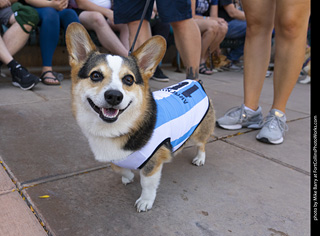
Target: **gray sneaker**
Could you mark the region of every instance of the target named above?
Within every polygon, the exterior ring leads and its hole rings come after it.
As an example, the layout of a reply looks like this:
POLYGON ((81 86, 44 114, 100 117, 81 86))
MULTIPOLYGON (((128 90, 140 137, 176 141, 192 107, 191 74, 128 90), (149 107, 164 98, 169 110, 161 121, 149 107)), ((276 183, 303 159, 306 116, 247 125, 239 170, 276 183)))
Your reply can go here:
POLYGON ((229 130, 235 130, 247 127, 247 128, 251 128, 256 129, 260 128, 259 124, 262 122, 263 118, 261 110, 262 110, 260 106, 258 107, 257 111, 254 111, 254 112, 246 110, 244 104, 243 104, 239 107, 231 108, 231 109, 227 111, 225 115, 217 120, 216 123, 219 127, 229 130))
POLYGON ((256 137, 256 139, 262 142, 273 144, 280 144, 283 142, 283 138, 286 131, 288 131, 288 127, 286 123, 286 117, 284 113, 276 109, 272 109, 264 120, 262 124, 262 128, 256 137))

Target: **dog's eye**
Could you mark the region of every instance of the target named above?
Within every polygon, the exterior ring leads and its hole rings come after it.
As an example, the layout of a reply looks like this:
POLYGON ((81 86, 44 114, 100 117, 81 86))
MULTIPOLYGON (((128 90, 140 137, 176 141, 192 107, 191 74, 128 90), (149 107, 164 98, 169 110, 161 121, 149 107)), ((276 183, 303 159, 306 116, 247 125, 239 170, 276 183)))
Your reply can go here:
POLYGON ((90 75, 90 79, 95 82, 98 82, 103 80, 104 78, 102 74, 102 73, 95 71, 93 71, 90 75))
POLYGON ((122 78, 123 83, 129 86, 130 86, 134 83, 134 79, 133 76, 129 75, 127 75, 122 78))

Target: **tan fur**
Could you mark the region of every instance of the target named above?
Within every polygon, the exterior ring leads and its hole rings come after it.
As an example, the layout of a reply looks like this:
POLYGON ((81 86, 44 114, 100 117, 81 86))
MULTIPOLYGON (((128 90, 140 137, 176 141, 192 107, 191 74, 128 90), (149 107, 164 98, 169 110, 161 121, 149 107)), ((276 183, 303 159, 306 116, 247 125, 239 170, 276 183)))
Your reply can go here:
POLYGON ((170 150, 169 149, 162 146, 159 149, 147 163, 142 170, 142 171, 145 176, 151 176, 155 173, 159 171, 159 169, 162 165, 163 164, 171 161, 172 157, 172 154, 170 150))

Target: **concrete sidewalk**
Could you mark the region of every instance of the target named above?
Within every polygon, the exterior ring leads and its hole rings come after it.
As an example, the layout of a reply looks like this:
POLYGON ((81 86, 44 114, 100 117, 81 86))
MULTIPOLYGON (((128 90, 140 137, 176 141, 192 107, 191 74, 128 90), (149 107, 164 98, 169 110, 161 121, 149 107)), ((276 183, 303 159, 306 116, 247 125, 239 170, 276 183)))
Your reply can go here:
MULTIPOLYGON (((31 91, 23 91, 12 86, 10 78, 0 78, 0 235, 28 235, 87 236, 91 235, 124 236, 140 235, 147 236, 173 236, 226 235, 247 236, 282 235, 299 236, 310 235, 310 85, 296 84, 287 106, 287 115, 289 130, 282 145, 268 145, 256 141, 255 136, 258 131, 246 129, 235 131, 228 131, 217 128, 207 146, 207 160, 205 166, 197 167, 190 164, 196 151, 194 146, 187 147, 169 164, 165 164, 157 197, 152 210, 145 213, 137 213, 133 205, 140 193, 139 175, 136 171, 135 182, 127 186, 122 186, 120 177, 111 171, 109 165, 95 161, 87 143, 71 113, 69 72, 66 72, 62 86, 51 87, 39 84, 31 91)), ((230 107, 239 106, 243 101, 242 72, 221 72, 210 76, 200 75, 205 87, 214 104, 217 117, 222 116, 230 107)), ((273 91, 272 78, 266 78, 260 101, 265 116, 268 112, 272 103, 273 91)), ((158 89, 173 84, 186 78, 183 73, 176 73, 172 67, 165 67, 164 71, 170 78, 170 83, 151 82, 152 89, 158 89)))

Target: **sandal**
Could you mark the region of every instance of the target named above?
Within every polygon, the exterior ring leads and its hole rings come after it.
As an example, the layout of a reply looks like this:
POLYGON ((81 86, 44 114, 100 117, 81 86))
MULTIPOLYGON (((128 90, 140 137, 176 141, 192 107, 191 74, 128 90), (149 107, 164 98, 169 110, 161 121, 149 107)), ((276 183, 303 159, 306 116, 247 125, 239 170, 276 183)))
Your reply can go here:
POLYGON ((215 72, 213 71, 208 68, 207 69, 206 63, 202 63, 201 65, 200 63, 199 69, 199 73, 202 74, 207 75, 211 75, 215 72))
POLYGON ((59 85, 62 83, 60 83, 63 79, 63 75, 60 73, 55 72, 51 71, 47 71, 43 73, 42 73, 40 77, 42 83, 46 84, 47 85, 59 85), (46 77, 44 76, 48 73, 52 73, 54 77, 46 77), (49 82, 46 80, 53 80, 56 82, 49 82))

